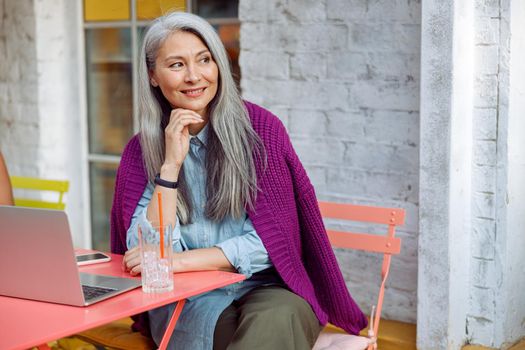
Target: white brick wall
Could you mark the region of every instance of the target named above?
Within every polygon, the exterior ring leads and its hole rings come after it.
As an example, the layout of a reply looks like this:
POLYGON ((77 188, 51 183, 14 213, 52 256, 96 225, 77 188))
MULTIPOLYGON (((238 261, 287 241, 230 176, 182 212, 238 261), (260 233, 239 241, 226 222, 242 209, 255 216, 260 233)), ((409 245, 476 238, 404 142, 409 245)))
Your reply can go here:
POLYGON ((38 109, 37 68, 35 62, 36 53, 35 40, 35 25, 33 1, 29 0, 16 1, 0 0, 0 148, 6 160, 11 175, 19 175, 38 176, 39 170, 35 160, 38 156, 40 135, 40 126, 38 122, 38 109))
POLYGON ((66 179, 70 181, 70 189, 65 199, 74 241, 79 246, 88 246, 90 242, 89 232, 85 230, 85 188, 86 174, 85 170, 84 131, 82 127, 81 96, 79 67, 83 62, 79 55, 81 26, 79 20, 78 2, 63 0, 24 0, 18 1, 0 0, 0 149, 4 155, 11 175, 31 176, 54 179, 66 179))
MULTIPOLYGON (((408 212, 408 222, 399 234, 404 238, 401 256, 395 258, 384 310, 385 317, 412 322, 416 322, 416 308, 418 192, 420 1, 292 0, 241 0, 239 10, 241 25, 241 50, 242 88, 244 97, 269 109, 282 119, 288 129, 297 152, 308 172, 320 198, 335 201, 405 207, 408 212)), ((349 252, 337 252, 350 290, 361 306, 368 312, 379 282, 369 276, 379 276, 380 264, 375 257, 349 252)))

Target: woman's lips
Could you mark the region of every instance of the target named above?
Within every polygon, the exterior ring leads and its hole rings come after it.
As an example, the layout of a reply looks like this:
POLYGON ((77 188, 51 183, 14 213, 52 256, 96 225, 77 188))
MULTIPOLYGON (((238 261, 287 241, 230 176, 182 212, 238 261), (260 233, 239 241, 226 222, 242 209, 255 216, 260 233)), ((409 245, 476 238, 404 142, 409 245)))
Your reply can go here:
POLYGON ((182 90, 181 91, 182 93, 189 97, 200 97, 204 92, 206 88, 202 88, 182 90))

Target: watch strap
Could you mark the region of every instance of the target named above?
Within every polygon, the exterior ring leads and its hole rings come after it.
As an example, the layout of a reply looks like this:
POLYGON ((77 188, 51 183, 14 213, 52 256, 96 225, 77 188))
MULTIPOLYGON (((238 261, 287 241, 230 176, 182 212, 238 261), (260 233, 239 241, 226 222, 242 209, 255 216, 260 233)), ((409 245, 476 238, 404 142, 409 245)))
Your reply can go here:
POLYGON ((161 178, 160 177, 160 173, 159 173, 155 176, 154 183, 156 184, 163 187, 174 189, 178 188, 179 183, 178 182, 178 181, 173 182, 171 181, 165 180, 161 178))

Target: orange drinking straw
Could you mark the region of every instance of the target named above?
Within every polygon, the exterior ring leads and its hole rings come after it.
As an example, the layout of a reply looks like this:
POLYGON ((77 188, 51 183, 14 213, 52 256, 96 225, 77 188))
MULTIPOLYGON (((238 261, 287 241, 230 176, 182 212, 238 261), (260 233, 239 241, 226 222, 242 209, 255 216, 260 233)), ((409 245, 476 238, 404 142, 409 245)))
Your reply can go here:
POLYGON ((163 223, 162 204, 162 195, 159 191, 158 194, 158 203, 159 213, 160 233, 160 254, 161 258, 164 258, 164 227, 163 223))

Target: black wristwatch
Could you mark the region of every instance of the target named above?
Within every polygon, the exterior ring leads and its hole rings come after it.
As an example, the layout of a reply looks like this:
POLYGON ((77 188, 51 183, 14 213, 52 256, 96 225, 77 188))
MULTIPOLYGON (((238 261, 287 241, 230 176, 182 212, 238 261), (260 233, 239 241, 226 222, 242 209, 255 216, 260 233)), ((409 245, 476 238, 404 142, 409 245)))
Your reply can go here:
POLYGON ((160 173, 159 173, 155 176, 154 183, 156 184, 163 187, 174 189, 178 188, 178 181, 172 182, 173 181, 168 181, 160 178, 160 173))

